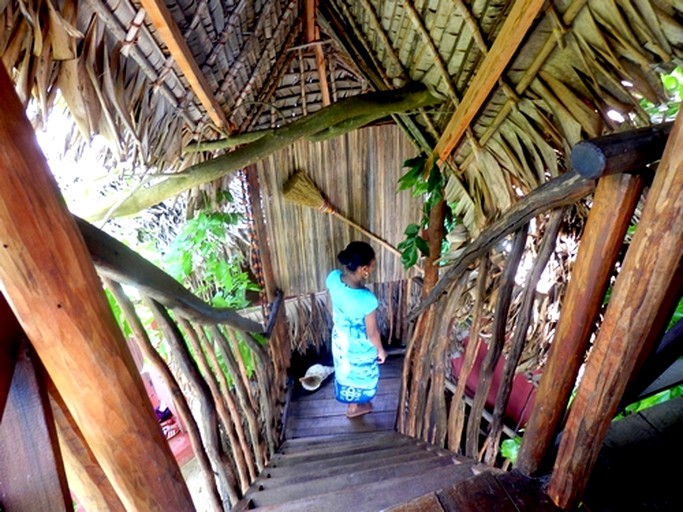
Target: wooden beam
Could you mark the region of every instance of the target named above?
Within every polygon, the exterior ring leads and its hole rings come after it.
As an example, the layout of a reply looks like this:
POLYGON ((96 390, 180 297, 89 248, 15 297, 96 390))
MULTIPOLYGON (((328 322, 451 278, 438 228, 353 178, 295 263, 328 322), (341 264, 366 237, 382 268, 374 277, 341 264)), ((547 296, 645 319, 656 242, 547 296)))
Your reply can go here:
POLYGON ((115 491, 85 440, 72 415, 51 381, 47 379, 47 389, 59 441, 60 448, 64 461, 66 475, 70 490, 78 500, 79 504, 89 511, 104 510, 111 512, 126 512, 115 491))
POLYGON ((434 151, 435 155, 440 162, 445 162, 460 141, 463 135, 491 92, 517 50, 527 32, 544 5, 544 0, 516 0, 499 34, 475 76, 468 86, 467 90, 461 102, 444 130, 441 138, 438 142, 434 151))
MULTIPOLYGON (((318 74, 323 106, 327 106, 331 104, 328 83, 327 79, 326 64, 324 53, 322 45, 315 45, 314 48, 316 63, 318 74)), ((318 41, 320 37, 318 28, 315 20, 317 8, 317 0, 306 0, 305 6, 306 26, 306 42, 310 43, 318 41)))
POLYGON ((199 67, 186 42, 165 3, 158 0, 140 0, 142 5, 171 55, 186 78, 191 88, 207 112, 209 116, 219 129, 228 130, 229 126, 222 108, 213 94, 207 81, 199 67))
POLYGON ((527 425, 516 467, 527 475, 535 474, 547 455, 564 415, 567 403, 585 354, 622 242, 643 187, 643 179, 627 175, 617 175, 600 180, 595 193, 593 203, 580 243, 579 250, 550 352, 550 356, 542 377, 532 413, 527 425))
POLYGON ((572 168, 587 179, 596 179, 602 176, 617 173, 641 171, 648 165, 660 159, 673 126, 673 121, 626 132, 612 134, 580 142, 572 148, 570 159, 572 168))
POLYGON ((674 297, 678 297, 683 281, 683 117, 678 115, 651 187, 637 228, 614 286, 605 316, 587 362, 585 371, 567 419, 548 490, 548 494, 559 507, 566 509, 573 507, 582 496, 605 436, 644 343, 668 321, 674 297))
POLYGON ((5 414, 0 425, 0 477, 2 504, 8 510, 29 510, 34 512, 71 511, 72 506, 63 463, 57 440, 57 436, 43 377, 43 370, 37 357, 26 340, 21 343, 20 351, 5 414))
POLYGON ((32 127, 14 90, 14 86, 4 67, 0 66, 0 146, 0 248, 0 284, 11 307, 92 450, 126 509, 155 511, 172 510, 195 510, 185 482, 151 407, 141 378, 112 313, 84 242, 41 153, 32 127))
POLYGON ((257 322, 241 316, 230 308, 214 308, 191 293, 172 277, 113 237, 84 220, 74 216, 78 227, 88 248, 91 257, 100 275, 112 279, 116 282, 134 287, 144 294, 153 298, 179 315, 200 323, 224 323, 233 327, 251 332, 261 332, 261 326, 257 322))

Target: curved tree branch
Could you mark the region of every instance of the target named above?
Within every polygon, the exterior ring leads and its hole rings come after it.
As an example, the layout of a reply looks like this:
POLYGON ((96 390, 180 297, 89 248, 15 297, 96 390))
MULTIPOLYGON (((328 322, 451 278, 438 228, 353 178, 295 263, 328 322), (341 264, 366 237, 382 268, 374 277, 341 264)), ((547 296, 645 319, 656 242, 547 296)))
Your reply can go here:
POLYGON ((374 92, 345 99, 299 119, 281 128, 270 130, 260 138, 229 153, 190 167, 182 172, 174 174, 149 187, 135 191, 122 200, 115 196, 98 210, 84 216, 91 221, 98 220, 108 213, 111 217, 133 215, 162 201, 175 196, 196 186, 210 182, 261 160, 272 153, 301 139, 309 137, 348 120, 376 113, 382 117, 440 103, 441 99, 434 97, 424 86, 415 85, 411 87, 392 91, 374 92), (112 209, 112 205, 118 204, 117 208, 112 209))
POLYGON ((103 275, 117 282, 134 286, 140 289, 143 294, 152 298, 182 316, 200 323, 224 323, 240 330, 251 332, 263 332, 260 324, 241 316, 233 310, 225 308, 215 308, 207 304, 191 293, 173 278, 111 236, 84 220, 74 216, 78 226, 83 236, 97 270, 103 275))
POLYGON ((492 224, 476 239, 467 247, 457 262, 447 270, 430 293, 409 313, 408 320, 412 321, 430 305, 437 301, 453 281, 457 279, 471 264, 503 237, 517 230, 532 218, 543 212, 556 207, 572 204, 594 191, 595 187, 595 181, 585 179, 573 170, 545 183, 531 192, 514 205, 500 218, 492 224))

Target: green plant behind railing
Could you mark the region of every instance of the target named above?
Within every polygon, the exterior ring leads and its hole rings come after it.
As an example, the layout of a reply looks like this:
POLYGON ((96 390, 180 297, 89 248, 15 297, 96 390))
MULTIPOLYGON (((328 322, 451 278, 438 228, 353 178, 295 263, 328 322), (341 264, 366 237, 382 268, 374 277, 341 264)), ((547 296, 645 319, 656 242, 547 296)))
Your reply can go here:
POLYGON ((228 228, 235 225, 241 221, 241 216, 235 213, 217 212, 201 212, 194 218, 188 221, 171 244, 161 262, 171 275, 199 296, 216 307, 243 308, 249 305, 246 294, 249 290, 258 291, 259 289, 250 279, 249 274, 243 270, 244 258, 240 252, 235 250, 229 253, 227 249, 230 237, 228 228))
MULTIPOLYGON (((419 224, 410 224, 404 231, 406 238, 397 247, 402 254, 401 260, 406 270, 416 264, 420 255, 429 256, 429 244, 420 234, 420 230, 428 228, 430 213, 434 206, 443 199, 443 194, 445 179, 436 162, 434 162, 427 173, 425 169, 429 158, 425 152, 414 157, 405 161, 402 167, 410 169, 398 180, 398 190, 411 190, 413 197, 424 197, 423 214, 419 224)), ((455 220, 452 214, 452 209, 450 205, 446 210, 445 228, 444 233, 448 233, 455 225, 455 220)), ((442 243, 442 253, 449 247, 445 237, 442 243)))

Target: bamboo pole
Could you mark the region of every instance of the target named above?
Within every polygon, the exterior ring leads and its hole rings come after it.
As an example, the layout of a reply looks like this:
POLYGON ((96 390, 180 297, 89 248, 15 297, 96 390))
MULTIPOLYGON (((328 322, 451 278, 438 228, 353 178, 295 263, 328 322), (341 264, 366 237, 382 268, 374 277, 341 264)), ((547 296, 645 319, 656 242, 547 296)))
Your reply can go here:
POLYGON ((527 475, 533 475, 538 471, 551 446, 565 412, 567 403, 580 367, 608 285, 610 276, 620 250, 622 241, 643 187, 642 178, 629 175, 616 175, 603 178, 599 181, 593 200, 593 205, 586 223, 559 320, 547 363, 540 384, 515 467, 527 475))
POLYGON ((86 247, 72 217, 67 210, 36 141, 32 126, 27 119, 4 67, 0 66, 0 143, 0 188, 3 192, 0 201, 0 280, 4 294, 103 469, 126 508, 133 510, 161 511, 172 509, 194 510, 191 498, 180 471, 150 407, 144 386, 109 307, 86 247), (125 446, 125 450, 113 448, 125 446))
POLYGON ((600 448, 644 342, 651 333, 660 330, 675 304, 673 298, 679 296, 683 280, 683 119, 679 114, 670 136, 653 182, 637 229, 623 263, 622 269, 616 281, 602 325, 594 344, 581 382, 567 420, 547 493, 559 507, 568 509, 575 505, 582 495, 600 448))

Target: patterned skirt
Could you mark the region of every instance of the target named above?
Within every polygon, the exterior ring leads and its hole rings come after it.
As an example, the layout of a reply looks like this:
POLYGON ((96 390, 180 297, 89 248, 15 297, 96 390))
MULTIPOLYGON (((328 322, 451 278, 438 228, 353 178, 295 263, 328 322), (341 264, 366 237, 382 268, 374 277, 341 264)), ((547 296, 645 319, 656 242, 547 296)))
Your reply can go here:
POLYGON ((379 368, 377 358, 377 351, 367 338, 364 329, 355 328, 347 326, 339 327, 335 325, 332 332, 332 348, 335 371, 335 395, 337 400, 344 403, 367 403, 374 397, 377 391, 379 376, 379 368))

